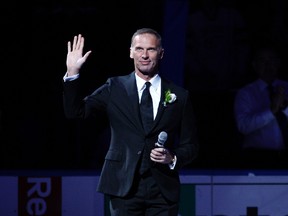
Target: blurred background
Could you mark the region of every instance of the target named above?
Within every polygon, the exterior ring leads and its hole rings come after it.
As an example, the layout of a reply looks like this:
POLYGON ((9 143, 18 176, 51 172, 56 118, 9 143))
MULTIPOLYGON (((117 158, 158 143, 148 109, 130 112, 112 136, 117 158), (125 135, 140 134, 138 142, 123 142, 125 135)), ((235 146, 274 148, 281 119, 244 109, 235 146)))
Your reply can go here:
MULTIPOLYGON (((233 101, 236 90, 254 78, 250 63, 251 51, 256 44, 261 42, 272 41, 282 47, 282 58, 287 59, 288 34, 287 29, 287 2, 283 0, 154 0, 141 1, 131 0, 117 2, 84 0, 78 1, 46 1, 30 2, 34 6, 10 4, 1 10, 2 47, 0 103, 0 169, 101 169, 109 142, 109 126, 105 116, 100 120, 89 119, 84 121, 76 120, 67 120, 64 115, 62 105, 62 79, 66 69, 67 42, 80 32, 85 38, 85 51, 93 50, 82 71, 83 81, 83 95, 90 93, 110 76, 127 74, 133 71, 133 63, 129 56, 131 35, 139 28, 148 27, 154 28, 162 34, 165 53, 161 66, 161 74, 189 90, 192 96, 197 123, 200 146, 200 153, 198 159, 186 169, 241 169, 238 163, 239 142, 241 138, 235 127, 233 116, 233 101)), ((287 80, 287 66, 284 60, 282 76, 287 80)))

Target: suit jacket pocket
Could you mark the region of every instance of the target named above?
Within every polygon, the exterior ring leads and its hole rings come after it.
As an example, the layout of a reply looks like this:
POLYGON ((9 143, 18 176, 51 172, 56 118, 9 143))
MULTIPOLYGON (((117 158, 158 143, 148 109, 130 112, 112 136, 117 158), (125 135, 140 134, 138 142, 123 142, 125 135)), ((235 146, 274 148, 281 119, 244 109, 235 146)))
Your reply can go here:
POLYGON ((105 157, 106 160, 121 161, 122 157, 122 153, 121 152, 112 150, 108 150, 108 151, 105 157))

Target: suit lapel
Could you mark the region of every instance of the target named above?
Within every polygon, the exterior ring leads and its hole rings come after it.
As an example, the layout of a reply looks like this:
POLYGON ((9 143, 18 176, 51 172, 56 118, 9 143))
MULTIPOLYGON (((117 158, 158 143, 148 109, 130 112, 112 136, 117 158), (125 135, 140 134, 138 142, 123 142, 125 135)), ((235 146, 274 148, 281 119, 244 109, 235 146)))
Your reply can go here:
POLYGON ((161 97, 159 103, 157 114, 153 124, 152 129, 157 125, 161 118, 164 112, 166 107, 163 104, 165 95, 165 91, 169 89, 169 84, 166 80, 162 78, 161 81, 161 97))
MULTIPOLYGON (((136 83, 135 76, 134 72, 132 72, 123 83, 127 92, 128 98, 129 98, 129 102, 131 106, 128 106, 132 109, 130 109, 131 113, 129 111, 128 115, 131 119, 131 121, 137 128, 141 128, 145 134, 144 128, 143 128, 140 114, 139 105, 139 98, 136 83)), ((152 127, 150 131, 152 131, 156 126, 160 120, 164 112, 166 107, 163 104, 164 99, 165 95, 165 91, 169 89, 170 87, 169 82, 162 78, 161 81, 161 100, 160 98, 157 114, 152 127)))
POLYGON ((136 84, 135 75, 133 71, 129 76, 128 74, 128 78, 124 84, 129 99, 129 103, 132 105, 128 107, 132 108, 128 114, 128 116, 132 118, 131 121, 132 122, 136 124, 134 125, 138 128, 142 128, 143 130, 141 119, 139 108, 139 98, 136 84))

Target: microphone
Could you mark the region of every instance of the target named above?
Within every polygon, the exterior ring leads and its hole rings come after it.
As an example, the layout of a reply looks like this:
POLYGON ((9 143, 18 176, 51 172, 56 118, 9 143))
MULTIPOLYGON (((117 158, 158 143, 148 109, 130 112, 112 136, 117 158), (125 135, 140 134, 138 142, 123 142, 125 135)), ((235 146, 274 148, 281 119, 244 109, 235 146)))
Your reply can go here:
POLYGON ((166 132, 164 131, 162 131, 158 136, 158 140, 155 144, 156 147, 164 147, 164 143, 166 142, 168 136, 166 132))

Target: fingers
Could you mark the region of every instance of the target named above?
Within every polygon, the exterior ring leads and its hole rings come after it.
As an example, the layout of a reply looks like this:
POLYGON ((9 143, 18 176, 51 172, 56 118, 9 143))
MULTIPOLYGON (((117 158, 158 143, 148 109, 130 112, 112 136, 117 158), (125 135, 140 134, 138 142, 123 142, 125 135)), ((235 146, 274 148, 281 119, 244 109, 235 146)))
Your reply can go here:
POLYGON ((75 36, 74 35, 73 44, 72 50, 75 50, 78 38, 79 37, 75 36))
POLYGON ((83 49, 84 45, 84 37, 81 36, 81 34, 79 34, 80 39, 79 37, 78 40, 79 44, 78 45, 79 47, 77 48, 82 49, 83 49))
POLYGON ((152 150, 150 154, 150 158, 152 161, 165 164, 170 162, 170 158, 171 156, 169 152, 170 151, 164 148, 156 148, 152 149, 152 150))
MULTIPOLYGON (((79 36, 74 36, 73 41, 72 49, 73 51, 76 50, 83 49, 84 45, 84 36, 83 38, 81 34, 77 35, 79 36)), ((69 40, 68 45, 68 51, 71 52, 71 43, 69 40)))
POLYGON ((152 149, 152 151, 155 155, 160 156, 162 156, 168 153, 168 150, 164 148, 160 147, 161 148, 156 148, 152 149))
POLYGON ((165 163, 165 162, 169 156, 168 153, 169 155, 169 151, 167 149, 163 148, 155 148, 151 150, 150 156, 151 160, 157 162, 161 163, 165 163))
MULTIPOLYGON (((78 51, 81 47, 81 43, 83 42, 83 36, 82 38, 81 34, 79 34, 77 39, 76 42, 76 48, 78 51)), ((83 45, 82 46, 83 48, 83 45)))

